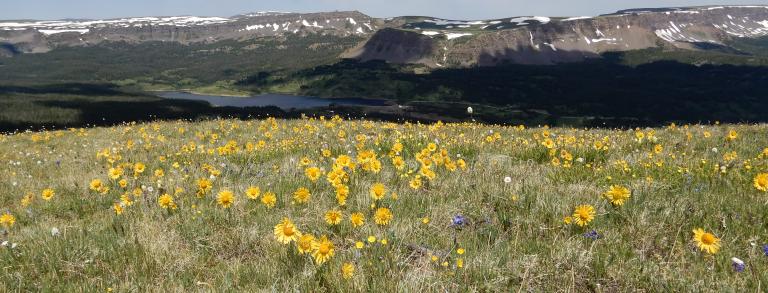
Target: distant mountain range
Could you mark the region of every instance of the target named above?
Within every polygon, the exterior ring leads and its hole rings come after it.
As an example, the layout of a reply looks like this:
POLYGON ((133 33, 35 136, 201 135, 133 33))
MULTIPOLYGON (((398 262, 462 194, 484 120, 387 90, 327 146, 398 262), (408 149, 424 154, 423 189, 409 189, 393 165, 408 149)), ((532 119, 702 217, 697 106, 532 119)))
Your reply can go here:
POLYGON ((632 9, 594 17, 553 17, 531 16, 472 21, 449 20, 430 17, 408 16, 383 19, 374 18, 358 12, 332 12, 303 14, 276 12, 263 12, 244 14, 226 18, 185 16, 173 17, 146 17, 100 20, 66 20, 50 21, 18 20, 0 21, 0 56, 8 57, 23 54, 48 52, 56 48, 94 46, 111 42, 142 43, 154 41, 187 44, 214 44, 224 41, 243 41, 257 38, 316 35, 360 38, 358 45, 338 51, 338 57, 364 60, 382 60, 394 63, 416 63, 435 68, 448 67, 486 66, 507 63, 530 64, 547 64, 578 61, 598 57, 607 52, 620 52, 653 48, 667 48, 694 51, 709 51, 714 50, 739 54, 742 50, 731 45, 732 40, 768 36, 768 6, 708 6, 653 9, 632 9))

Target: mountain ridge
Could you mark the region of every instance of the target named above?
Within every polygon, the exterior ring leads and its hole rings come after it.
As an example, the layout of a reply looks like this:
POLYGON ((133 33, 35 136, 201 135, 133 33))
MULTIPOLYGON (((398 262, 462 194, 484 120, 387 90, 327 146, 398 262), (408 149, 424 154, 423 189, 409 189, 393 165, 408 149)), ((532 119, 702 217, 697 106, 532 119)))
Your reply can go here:
POLYGON ((156 41, 186 44, 199 43, 213 43, 229 40, 243 41, 256 38, 314 34, 344 37, 354 36, 364 38, 358 45, 339 53, 338 58, 350 58, 362 61, 379 60, 395 63, 425 65, 432 68, 449 67, 492 66, 505 63, 532 64, 552 64, 564 62, 576 62, 599 57, 605 53, 659 48, 697 51, 716 50, 740 52, 727 44, 735 38, 752 38, 768 36, 768 5, 733 5, 729 6, 706 6, 627 9, 596 16, 567 17, 521 16, 484 20, 451 20, 426 16, 403 16, 387 18, 375 18, 358 11, 344 11, 309 13, 273 12, 251 12, 228 17, 209 17, 187 16, 118 18, 101 20, 75 19, 48 21, 0 21, 0 56, 9 57, 32 53, 43 53, 62 47, 92 46, 107 42, 121 42, 138 43, 156 41))

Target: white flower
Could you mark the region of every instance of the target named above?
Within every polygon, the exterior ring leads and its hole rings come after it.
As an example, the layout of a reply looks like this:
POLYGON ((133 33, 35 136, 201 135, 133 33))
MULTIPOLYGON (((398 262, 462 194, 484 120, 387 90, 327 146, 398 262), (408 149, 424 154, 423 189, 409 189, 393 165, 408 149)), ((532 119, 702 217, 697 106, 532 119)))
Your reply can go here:
POLYGON ((473 108, 471 107, 467 107, 467 113, 469 114, 473 114, 473 108))
POLYGON ((17 247, 17 243, 12 243, 11 246, 12 250, 13 249, 17 247))
POLYGON ((582 163, 586 160, 585 159, 580 157, 576 159, 577 162, 582 163))
POLYGON ((741 259, 734 257, 731 258, 731 259, 733 263, 740 265, 743 265, 744 263, 741 259))
POLYGON ((718 151, 719 150, 715 147, 711 149, 712 152, 717 153, 718 151))
POLYGON ((504 182, 507 183, 511 183, 512 179, 511 177, 507 176, 504 178, 504 182))
POLYGON ((51 230, 51 235, 54 236, 54 237, 59 235, 60 233, 59 229, 57 227, 53 227, 51 230))
POLYGON ((0 246, 3 246, 4 247, 8 245, 8 241, 2 241, 4 242, 0 243, 0 246))

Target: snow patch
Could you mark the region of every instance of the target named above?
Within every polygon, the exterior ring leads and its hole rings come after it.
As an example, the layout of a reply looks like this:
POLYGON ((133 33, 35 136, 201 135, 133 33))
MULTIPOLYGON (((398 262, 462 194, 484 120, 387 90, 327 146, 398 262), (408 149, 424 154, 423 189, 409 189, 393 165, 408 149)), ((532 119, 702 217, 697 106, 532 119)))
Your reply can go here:
POLYGON ((469 33, 447 33, 449 34, 445 34, 449 41, 450 40, 461 37, 467 36, 471 36, 473 34, 469 33))
POLYGON ((75 32, 82 34, 86 34, 91 30, 87 29, 69 29, 51 30, 42 30, 42 29, 37 31, 45 35, 50 35, 62 33, 75 32))
POLYGON ((590 16, 579 16, 577 17, 572 17, 563 19, 560 21, 572 21, 576 20, 589 19, 594 18, 590 16))
POLYGON ((531 17, 518 17, 510 19, 511 24, 512 23, 516 23, 519 25, 524 25, 527 23, 525 22, 533 21, 537 21, 542 24, 550 23, 551 19, 552 18, 540 16, 533 16, 531 17))

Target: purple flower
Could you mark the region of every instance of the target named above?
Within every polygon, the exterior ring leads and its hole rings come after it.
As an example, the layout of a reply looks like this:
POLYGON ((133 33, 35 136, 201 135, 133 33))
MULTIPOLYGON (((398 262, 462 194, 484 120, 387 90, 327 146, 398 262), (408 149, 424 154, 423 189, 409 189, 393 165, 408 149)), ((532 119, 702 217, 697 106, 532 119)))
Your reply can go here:
POLYGON ((595 240, 602 238, 602 234, 601 236, 596 230, 591 230, 591 231, 584 233, 583 236, 590 239, 595 240))
POLYGON ((737 272, 741 272, 745 270, 745 263, 741 260, 735 257, 734 257, 730 260, 732 260, 732 265, 735 271, 737 272))
POLYGON ((458 227, 462 226, 466 224, 466 218, 460 214, 455 216, 452 219, 452 226, 456 226, 458 227))
POLYGON ((762 249, 765 256, 768 256, 768 244, 766 244, 762 246, 762 249))

